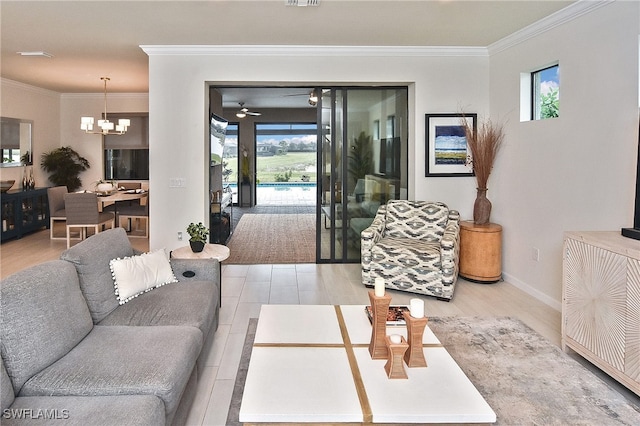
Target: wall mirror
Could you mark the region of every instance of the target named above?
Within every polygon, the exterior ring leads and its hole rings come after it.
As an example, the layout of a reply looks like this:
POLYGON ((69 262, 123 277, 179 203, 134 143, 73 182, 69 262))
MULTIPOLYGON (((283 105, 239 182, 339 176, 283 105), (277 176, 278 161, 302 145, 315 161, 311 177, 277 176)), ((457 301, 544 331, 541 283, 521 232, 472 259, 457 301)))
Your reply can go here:
POLYGON ((32 132, 33 120, 28 120, 4 117, 0 117, 0 147, 2 151, 2 160, 1 167, 16 167, 26 165, 32 165, 32 132))

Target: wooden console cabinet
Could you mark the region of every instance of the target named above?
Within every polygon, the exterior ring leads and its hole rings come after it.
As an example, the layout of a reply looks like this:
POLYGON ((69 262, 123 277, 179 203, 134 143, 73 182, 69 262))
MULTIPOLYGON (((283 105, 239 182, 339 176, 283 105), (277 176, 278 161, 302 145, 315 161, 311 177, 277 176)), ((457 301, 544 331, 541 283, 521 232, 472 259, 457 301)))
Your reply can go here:
POLYGON ((492 223, 485 225, 477 225, 472 221, 461 221, 460 226, 460 246, 459 275, 471 281, 483 283, 495 283, 501 279, 502 226, 492 223))
POLYGON ((572 349, 634 392, 640 396, 640 241, 621 236, 619 232, 566 232, 564 241, 563 264, 562 347, 572 349))

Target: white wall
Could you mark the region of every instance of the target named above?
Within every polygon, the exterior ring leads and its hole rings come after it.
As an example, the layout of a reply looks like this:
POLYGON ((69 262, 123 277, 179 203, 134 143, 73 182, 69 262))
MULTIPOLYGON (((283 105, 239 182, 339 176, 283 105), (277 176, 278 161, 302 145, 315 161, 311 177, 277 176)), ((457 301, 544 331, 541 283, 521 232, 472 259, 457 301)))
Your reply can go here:
MULTIPOLYGON (((33 169, 36 186, 41 187, 48 186, 47 176, 39 166, 41 155, 46 152, 59 146, 60 136, 60 94, 55 92, 31 86, 5 79, 0 79, 0 115, 4 117, 27 119, 33 121, 32 136, 32 156, 34 164, 33 169)), ((12 189, 19 189, 21 185, 24 167, 0 168, 0 177, 4 180, 16 180, 12 189)))
POLYGON ((610 230, 619 232, 621 227, 632 226, 638 135, 638 46, 640 2, 615 2, 500 52, 491 52, 490 85, 491 117, 505 121, 506 144, 499 156, 493 173, 490 178, 488 195, 493 204, 492 220, 504 226, 503 270, 506 279, 559 309, 561 300, 563 232, 570 230, 610 230), (537 121, 519 122, 519 73, 532 71, 559 60, 560 70, 560 118, 537 121), (540 249, 540 261, 532 260, 533 247, 540 249))
POLYGON ((274 84, 280 82, 284 84, 355 84, 360 83, 405 84, 410 86, 409 160, 410 198, 441 200, 470 218, 475 192, 475 184, 472 178, 424 178, 424 113, 440 112, 476 111, 482 113, 488 111, 488 57, 483 50, 468 49, 465 56, 424 54, 402 49, 382 55, 377 52, 351 52, 347 55, 337 48, 335 55, 315 55, 312 47, 304 53, 297 51, 281 53, 284 49, 264 49, 260 54, 225 53, 212 49, 210 54, 199 49, 198 54, 164 51, 160 48, 145 48, 150 55, 149 59, 150 174, 154 195, 150 204, 151 226, 150 248, 164 247, 171 249, 186 244, 177 240, 177 231, 184 232, 189 222, 206 221, 207 169, 205 151, 207 136, 207 82, 215 84, 274 84), (183 188, 168 188, 170 177, 186 178, 187 185, 183 188))

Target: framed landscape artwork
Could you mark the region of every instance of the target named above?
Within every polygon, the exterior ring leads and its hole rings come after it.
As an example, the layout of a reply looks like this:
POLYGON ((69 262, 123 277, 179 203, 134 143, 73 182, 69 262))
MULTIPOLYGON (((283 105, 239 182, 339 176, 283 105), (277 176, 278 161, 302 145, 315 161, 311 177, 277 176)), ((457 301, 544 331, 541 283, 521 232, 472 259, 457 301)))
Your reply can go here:
POLYGON ((425 177, 442 176, 473 176, 473 171, 469 161, 471 155, 468 146, 461 120, 465 119, 473 129, 477 132, 477 114, 425 114, 425 131, 426 143, 425 156, 426 164, 425 177))

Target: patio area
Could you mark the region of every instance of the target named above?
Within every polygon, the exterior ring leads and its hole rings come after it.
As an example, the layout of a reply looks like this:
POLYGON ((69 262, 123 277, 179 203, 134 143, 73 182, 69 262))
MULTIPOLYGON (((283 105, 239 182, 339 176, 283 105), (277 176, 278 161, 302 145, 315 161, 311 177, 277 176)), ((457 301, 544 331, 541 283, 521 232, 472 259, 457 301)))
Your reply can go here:
POLYGON ((284 183, 282 184, 261 184, 257 185, 256 198, 256 204, 259 206, 313 206, 316 204, 316 184, 290 183, 284 183))
MULTIPOLYGON (((290 206, 315 206, 316 202, 316 184, 312 183, 292 182, 278 183, 258 184, 256 195, 256 207, 275 206, 281 207, 290 206)), ((235 195, 233 199, 236 203, 237 189, 235 185, 230 185, 235 195)))

